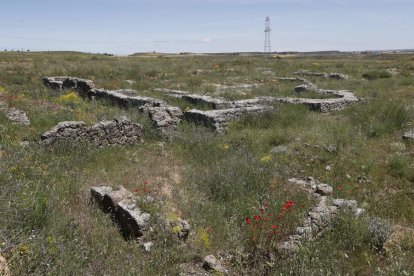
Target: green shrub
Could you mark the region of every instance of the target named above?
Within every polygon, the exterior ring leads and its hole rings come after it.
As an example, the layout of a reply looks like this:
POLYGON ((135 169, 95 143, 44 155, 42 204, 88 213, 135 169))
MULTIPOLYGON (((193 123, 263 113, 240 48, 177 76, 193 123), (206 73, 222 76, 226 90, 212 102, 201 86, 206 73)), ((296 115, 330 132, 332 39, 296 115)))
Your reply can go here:
POLYGON ((362 77, 369 80, 372 80, 386 78, 391 78, 392 76, 393 75, 389 72, 385 70, 371 70, 364 73, 363 73, 362 77))
POLYGON ((391 175, 401 178, 410 178, 412 174, 411 164, 409 159, 405 156, 401 154, 396 154, 391 157, 391 159, 388 164, 388 168, 391 175))

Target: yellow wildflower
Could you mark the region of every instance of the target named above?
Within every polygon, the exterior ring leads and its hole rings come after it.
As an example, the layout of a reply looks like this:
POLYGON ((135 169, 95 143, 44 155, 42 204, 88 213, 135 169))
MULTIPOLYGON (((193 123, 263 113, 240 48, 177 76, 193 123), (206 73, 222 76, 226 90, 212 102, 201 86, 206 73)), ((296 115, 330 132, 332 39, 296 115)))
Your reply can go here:
POLYGON ((271 157, 269 153, 268 155, 264 155, 260 160, 262 162, 269 162, 271 159, 271 157))

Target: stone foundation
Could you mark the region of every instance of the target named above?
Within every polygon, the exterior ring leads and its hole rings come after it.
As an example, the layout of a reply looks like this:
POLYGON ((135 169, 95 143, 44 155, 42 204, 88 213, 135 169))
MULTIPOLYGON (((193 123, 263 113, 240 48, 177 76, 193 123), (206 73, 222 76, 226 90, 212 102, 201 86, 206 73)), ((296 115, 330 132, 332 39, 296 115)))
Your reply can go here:
POLYGON ((173 135, 173 133, 177 128, 178 123, 181 121, 182 113, 178 107, 174 107, 161 100, 149 97, 137 96, 138 92, 130 89, 118 90, 113 90, 97 89, 91 80, 69 77, 49 77, 43 79, 44 84, 49 87, 56 90, 69 89, 73 89, 79 93, 83 97, 91 99, 106 99, 119 106, 126 108, 138 108, 139 111, 147 113, 158 133, 163 137, 173 135), (156 116, 153 114, 162 114, 165 116, 156 116), (170 119, 166 120, 167 116, 170 119))
POLYGON ((189 121, 198 124, 203 125, 210 128, 219 133, 222 133, 226 128, 229 122, 235 120, 239 119, 243 116, 251 114, 255 114, 273 110, 273 108, 269 106, 253 106, 251 107, 243 107, 227 109, 216 110, 202 111, 194 109, 188 111, 184 113, 184 118, 189 121))
POLYGON ((295 75, 308 76, 313 76, 322 77, 327 79, 346 80, 350 77, 349 76, 344 74, 336 73, 315 72, 312 72, 305 70, 301 70, 294 73, 295 75))
POLYGON ((287 240, 279 244, 277 247, 280 252, 287 255, 298 251, 301 244, 306 241, 310 241, 318 237, 329 227, 332 220, 338 213, 341 210, 352 212, 357 216, 364 212, 364 209, 357 207, 357 203, 355 200, 335 199, 330 198, 334 188, 326 184, 317 182, 311 177, 304 180, 293 178, 288 180, 288 182, 299 187, 315 197, 316 197, 318 201, 317 205, 310 210, 300 226, 295 229, 294 233, 288 236, 287 240))
POLYGON ((100 147, 119 144, 136 144, 141 142, 142 132, 143 127, 138 124, 132 123, 125 117, 121 117, 110 121, 102 121, 90 127, 86 127, 85 123, 81 121, 71 121, 61 122, 50 130, 41 135, 41 140, 44 145, 48 145, 63 142, 69 142, 73 143, 84 142, 90 142, 95 145, 100 147))

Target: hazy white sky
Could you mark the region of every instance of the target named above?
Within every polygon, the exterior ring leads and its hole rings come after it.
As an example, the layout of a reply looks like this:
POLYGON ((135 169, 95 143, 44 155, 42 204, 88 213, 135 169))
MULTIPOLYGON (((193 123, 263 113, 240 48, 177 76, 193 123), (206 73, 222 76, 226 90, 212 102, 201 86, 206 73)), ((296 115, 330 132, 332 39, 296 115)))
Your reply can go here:
POLYGON ((393 49, 414 48, 414 0, 68 0, 2 0, 0 7, 0 49, 63 50, 73 50, 91 52, 106 52, 118 54, 153 51, 166 52, 222 52, 245 51, 263 51, 264 37, 264 22, 266 15, 271 18, 271 38, 273 51, 348 50, 393 49))

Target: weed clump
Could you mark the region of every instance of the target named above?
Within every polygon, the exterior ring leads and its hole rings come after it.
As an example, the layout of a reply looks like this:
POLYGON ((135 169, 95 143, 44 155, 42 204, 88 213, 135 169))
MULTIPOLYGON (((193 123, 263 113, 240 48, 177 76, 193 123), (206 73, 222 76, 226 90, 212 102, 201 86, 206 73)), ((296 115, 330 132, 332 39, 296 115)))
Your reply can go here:
POLYGON ((400 102, 389 101, 389 100, 378 99, 376 100, 368 101, 364 106, 355 106, 349 109, 348 113, 352 124, 357 127, 370 138, 375 138, 380 137, 386 134, 390 134, 399 129, 409 120, 409 116, 404 104, 400 102))
POLYGON ((371 70, 364 73, 363 73, 362 77, 369 80, 374 80, 378 79, 391 78, 392 76, 393 75, 389 72, 385 70, 371 70))
POLYGON ((388 239, 391 234, 392 230, 391 224, 387 221, 377 217, 374 217, 369 220, 368 224, 368 228, 369 240, 371 245, 378 249, 381 249, 386 240, 388 239))

